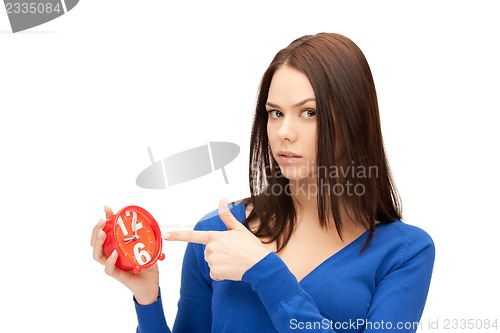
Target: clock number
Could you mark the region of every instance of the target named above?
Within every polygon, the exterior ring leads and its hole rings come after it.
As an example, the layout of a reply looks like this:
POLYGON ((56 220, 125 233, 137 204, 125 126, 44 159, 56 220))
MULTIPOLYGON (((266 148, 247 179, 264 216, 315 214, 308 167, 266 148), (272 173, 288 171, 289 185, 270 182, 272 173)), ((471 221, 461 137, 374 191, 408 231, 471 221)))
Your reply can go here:
POLYGON ((141 250, 146 246, 142 243, 137 243, 134 247, 134 255, 139 265, 144 265, 150 261, 151 260, 151 256, 149 252, 145 250, 141 250))
MULTIPOLYGON (((121 230, 123 235, 128 235, 129 233, 121 216, 119 216, 117 220, 119 226, 121 230)), ((135 220, 133 219, 137 220, 137 212, 133 211, 125 211, 125 216, 128 217, 130 216, 130 213, 132 213, 132 219, 135 220)), ((136 231, 142 228, 143 227, 142 223, 137 223, 136 227, 136 231)))
POLYGON ((118 222, 118 224, 121 230, 123 235, 128 235, 128 231, 121 216, 119 216, 117 220, 118 222))

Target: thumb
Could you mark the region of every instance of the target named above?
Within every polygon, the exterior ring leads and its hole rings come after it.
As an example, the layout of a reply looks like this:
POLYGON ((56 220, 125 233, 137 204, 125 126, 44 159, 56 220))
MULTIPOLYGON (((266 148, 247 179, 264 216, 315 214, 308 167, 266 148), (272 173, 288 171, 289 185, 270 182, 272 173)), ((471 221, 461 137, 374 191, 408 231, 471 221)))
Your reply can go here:
POLYGON ((105 205, 104 208, 105 213, 106 217, 106 219, 110 219, 110 218, 114 217, 114 214, 111 208, 110 207, 105 205))
POLYGON ((247 230, 243 225, 242 223, 237 220, 231 212, 228 207, 228 201, 226 197, 225 197, 220 201, 218 211, 220 217, 226 226, 228 230, 243 230, 241 229, 247 230))

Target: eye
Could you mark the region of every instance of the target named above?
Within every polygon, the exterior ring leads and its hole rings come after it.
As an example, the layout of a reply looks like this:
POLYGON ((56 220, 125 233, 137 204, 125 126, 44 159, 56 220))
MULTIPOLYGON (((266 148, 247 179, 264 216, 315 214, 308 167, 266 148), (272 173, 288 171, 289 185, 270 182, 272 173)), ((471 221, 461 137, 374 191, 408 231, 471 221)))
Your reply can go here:
POLYGON ((308 110, 304 110, 301 114, 301 117, 308 118, 314 118, 316 115, 316 111, 309 109, 308 110))
POLYGON ((278 118, 283 116, 283 113, 281 111, 275 110, 269 110, 268 113, 270 118, 278 118))

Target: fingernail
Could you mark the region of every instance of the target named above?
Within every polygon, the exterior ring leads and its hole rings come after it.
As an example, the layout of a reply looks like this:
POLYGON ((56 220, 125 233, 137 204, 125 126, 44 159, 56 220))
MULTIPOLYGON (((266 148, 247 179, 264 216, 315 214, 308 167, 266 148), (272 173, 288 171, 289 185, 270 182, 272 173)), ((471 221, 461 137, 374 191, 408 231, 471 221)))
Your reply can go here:
POLYGON ((163 239, 167 240, 168 239, 172 236, 171 235, 170 233, 165 233, 162 235, 163 239))
POLYGON ((115 258, 116 256, 117 258, 118 253, 117 255, 117 250, 116 249, 114 250, 113 251, 110 256, 111 257, 115 258))

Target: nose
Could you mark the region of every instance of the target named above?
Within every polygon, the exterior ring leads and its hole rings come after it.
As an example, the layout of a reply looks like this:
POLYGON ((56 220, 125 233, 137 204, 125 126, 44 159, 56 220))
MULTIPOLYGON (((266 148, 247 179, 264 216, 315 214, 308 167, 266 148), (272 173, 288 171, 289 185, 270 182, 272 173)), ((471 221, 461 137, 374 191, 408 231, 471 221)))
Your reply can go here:
POLYGON ((296 120, 292 118, 294 117, 289 116, 285 116, 281 122, 278 129, 277 134, 280 140, 294 142, 297 138, 297 127, 296 120))

